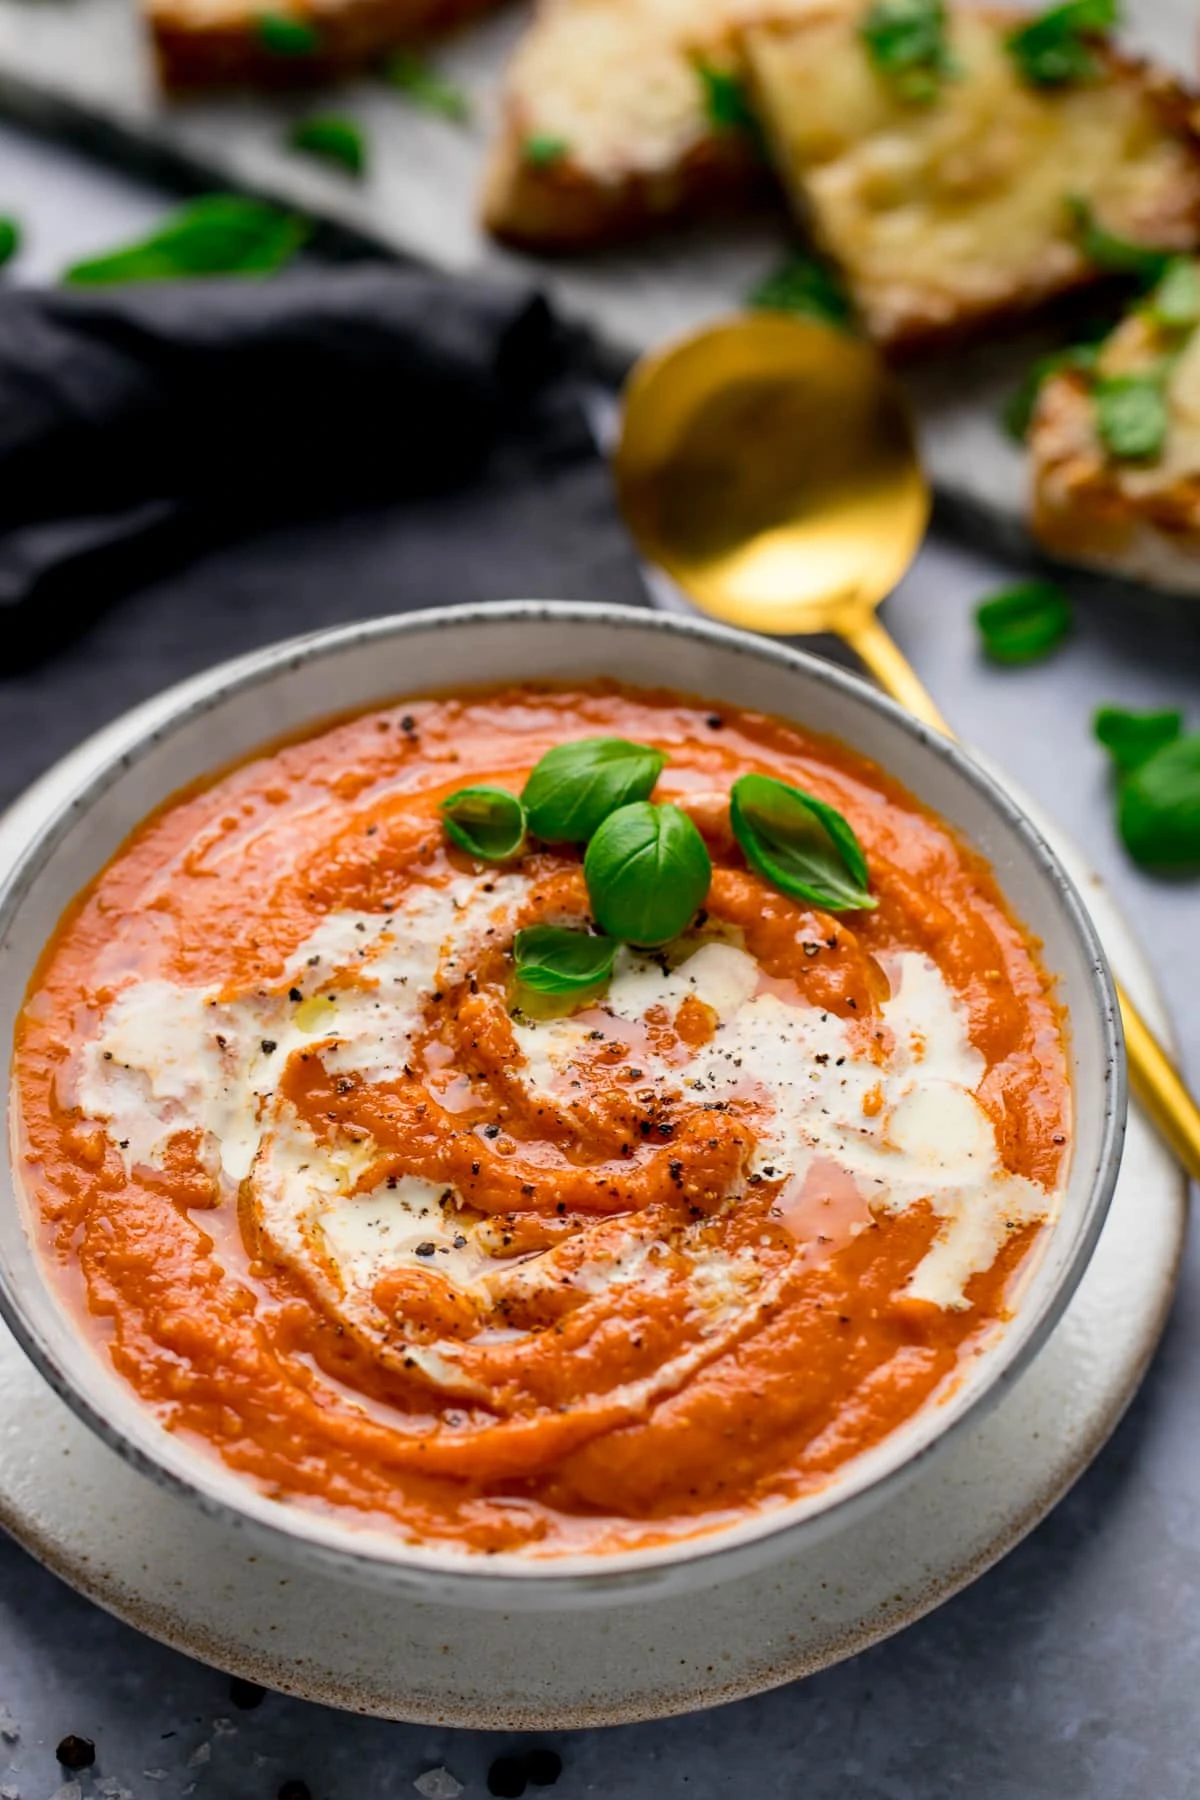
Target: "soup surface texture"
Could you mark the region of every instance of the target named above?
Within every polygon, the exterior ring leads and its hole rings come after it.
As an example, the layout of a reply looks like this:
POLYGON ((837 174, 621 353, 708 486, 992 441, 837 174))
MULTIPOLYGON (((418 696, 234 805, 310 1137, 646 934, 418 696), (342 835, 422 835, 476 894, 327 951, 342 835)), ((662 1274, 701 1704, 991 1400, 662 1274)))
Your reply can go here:
POLYGON ((541 1556, 628 1549, 698 1533, 812 1491, 953 1384, 1003 1323, 1018 1274, 1055 1207, 1070 1131, 1062 1024, 1035 954, 982 863, 878 768, 783 721, 661 693, 603 686, 496 690, 410 702, 326 726, 175 798, 140 827, 61 923, 31 986, 16 1045, 22 1175, 57 1279, 85 1330, 161 1420, 282 1500, 345 1513, 419 1543, 541 1556), (438 802, 470 783, 513 789, 552 745, 607 734, 657 746, 669 757, 653 797, 673 800, 701 828, 715 867, 704 911, 665 951, 619 950, 611 984, 579 1009, 549 1017, 513 994, 513 934, 535 922, 583 925, 589 913, 579 848, 537 846, 509 865, 478 863, 447 841, 438 802), (749 770, 799 785, 843 812, 862 840, 877 910, 824 914, 749 871, 729 827, 729 787, 749 770))

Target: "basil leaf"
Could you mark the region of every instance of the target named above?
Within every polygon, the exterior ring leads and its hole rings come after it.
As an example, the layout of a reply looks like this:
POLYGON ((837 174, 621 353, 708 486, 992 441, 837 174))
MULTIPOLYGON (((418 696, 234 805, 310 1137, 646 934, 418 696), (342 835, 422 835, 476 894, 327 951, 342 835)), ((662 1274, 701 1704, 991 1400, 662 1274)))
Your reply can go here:
POLYGON ((301 247, 312 229, 307 221, 263 203, 230 195, 213 195, 198 200, 172 215, 145 240, 71 267, 62 278, 68 285, 100 285, 180 279, 199 276, 268 274, 288 263, 301 247))
POLYGON ((306 57, 315 55, 320 47, 320 37, 314 23, 293 14, 266 12, 258 15, 254 22, 254 30, 259 43, 269 54, 281 57, 306 57))
POLYGON ((1065 348, 1037 360, 1016 390, 1006 399, 1001 412, 1001 419, 1006 431, 1015 441, 1024 443, 1031 426, 1042 386, 1051 376, 1065 369, 1088 371, 1094 368, 1099 354, 1099 343, 1084 343, 1065 348))
POLYGON ((513 953, 518 982, 541 996, 579 995, 600 988, 611 976, 617 946, 612 939, 562 927, 540 924, 518 931, 514 942, 513 953))
POLYGON ((874 0, 860 27, 860 35, 876 71, 887 79, 899 97, 911 103, 925 104, 935 100, 943 79, 956 73, 946 40, 946 11, 943 0, 874 0))
POLYGON ((1094 388, 1097 427, 1102 443, 1113 457, 1123 460, 1150 460, 1161 454, 1169 429, 1170 419, 1162 375, 1123 375, 1098 379, 1094 388))
POLYGON ((749 304, 755 308, 785 311, 813 317, 843 329, 852 325, 852 308, 850 300, 835 271, 815 256, 798 253, 789 258, 757 285, 749 295, 749 304))
POLYGON ((0 216, 0 268, 8 263, 16 254, 20 248, 22 235, 20 226, 14 218, 7 216, 0 216))
POLYGON ((696 825, 677 806, 638 801, 609 814, 591 839, 584 859, 584 873, 595 919, 607 934, 634 944, 653 947, 669 942, 687 928, 708 893, 712 872, 710 856, 696 825))
POLYGON ((815 903, 829 911, 872 909, 878 904, 868 891, 869 874, 863 850, 851 826, 838 811, 805 791, 759 773, 740 776, 731 791, 731 825, 750 866, 786 894, 815 903))
POLYGON ((697 73, 703 87, 706 116, 711 127, 717 132, 742 131, 758 136, 759 124, 751 109, 743 82, 735 72, 700 62, 697 66, 697 73))
POLYGON ((1028 581, 1003 590, 980 604, 975 611, 975 620, 982 637, 985 651, 991 660, 1006 665, 1020 665, 1040 660, 1058 648, 1073 627, 1073 610, 1067 595, 1052 582, 1028 581))
POLYGON ((408 51, 399 51, 392 54, 384 66, 383 73, 388 82, 417 106, 456 122, 465 122, 469 117, 469 105, 463 90, 439 73, 420 57, 408 51))
POLYGON ((531 831, 546 842, 585 842, 611 813, 631 802, 648 798, 667 759, 664 752, 619 738, 595 738, 558 745, 539 759, 521 793, 531 831))
POLYGON ((1118 771, 1124 775, 1131 772, 1181 735, 1183 714, 1177 710, 1165 710, 1137 713, 1111 707, 1102 707, 1095 714, 1093 724, 1094 733, 1099 742, 1108 750, 1118 771))
POLYGON ((1175 253, 1154 248, 1119 237, 1099 225, 1089 202, 1077 197, 1069 197, 1067 202, 1084 256, 1102 272, 1131 276, 1148 288, 1161 280, 1175 253))
POLYGON ((566 139, 550 134, 533 134, 525 139, 522 148, 523 161, 534 167, 543 168, 551 167, 561 162, 569 155, 570 146, 566 139))
POLYGON ((1169 329, 1186 329, 1200 323, 1200 270, 1192 259, 1180 255, 1169 262, 1160 280, 1147 300, 1146 309, 1156 324, 1169 329))
POLYGON ((1067 0, 1011 32, 1005 43, 1026 82, 1036 86, 1055 86, 1092 80, 1103 68, 1097 52, 1097 40, 1103 38, 1118 22, 1117 0, 1067 0))
POLYGON ((326 114, 313 116, 298 122, 291 129, 287 138, 291 147, 336 166, 357 177, 364 172, 366 164, 366 145, 362 131, 355 122, 340 115, 326 114))
POLYGON ((447 834, 456 845, 472 856, 485 861, 507 861, 519 855, 524 843, 526 830, 524 809, 519 799, 506 790, 488 786, 476 786, 457 791, 442 802, 439 809, 447 834))
POLYGON ((1121 778, 1118 793, 1118 828, 1129 854, 1140 864, 1163 869, 1182 869, 1200 866, 1200 733, 1177 737, 1121 778))

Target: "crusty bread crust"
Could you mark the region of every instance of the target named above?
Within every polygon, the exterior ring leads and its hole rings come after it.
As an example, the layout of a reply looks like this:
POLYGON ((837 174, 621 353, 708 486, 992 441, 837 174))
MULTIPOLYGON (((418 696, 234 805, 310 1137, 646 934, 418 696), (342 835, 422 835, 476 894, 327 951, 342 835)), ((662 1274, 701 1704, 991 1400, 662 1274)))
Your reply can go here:
MULTIPOLYGON (((799 217, 827 254, 840 263, 870 335, 897 358, 975 338, 990 327, 1011 324, 1057 298, 1106 278, 1065 234, 1047 237, 1043 255, 1006 269, 1000 256, 985 270, 986 247, 970 283, 939 282, 936 272, 915 255, 905 272, 886 281, 872 279, 869 244, 857 264, 820 202, 821 164, 805 165, 795 157, 780 99, 779 48, 798 66, 805 37, 812 33, 816 49, 821 31, 845 19, 845 5, 814 12, 807 20, 752 28, 744 39, 753 94, 777 163, 799 217)), ((1172 166, 1156 187, 1140 197, 1136 225, 1114 220, 1112 228, 1153 246, 1188 251, 1200 244, 1200 105, 1177 81, 1157 67, 1107 46, 1103 53, 1106 83, 1143 110, 1149 131, 1172 152, 1172 166)), ((972 15, 1002 33, 1028 15, 1006 9, 985 9, 972 15)), ((1086 189, 1087 171, 1064 167, 1061 174, 1063 196, 1086 189)), ((1105 219, 1105 195, 1096 195, 1100 216, 1105 219)), ((795 107, 804 105, 803 93, 795 93, 795 107)), ((1054 89, 1041 98, 1054 105, 1054 89)), ((911 116, 919 123, 922 110, 914 108, 911 116)))
POLYGON ((1043 384, 1029 438, 1031 473, 1031 527, 1037 539, 1048 551, 1066 560, 1178 592, 1200 593, 1200 470, 1171 470, 1162 480, 1130 480, 1128 470, 1108 458, 1095 429, 1093 402, 1084 376, 1065 370, 1043 384))
POLYGON ((498 0, 338 0, 338 4, 312 4, 310 0, 288 0, 283 4, 236 0, 217 6, 199 5, 196 0, 148 0, 147 15, 161 84, 175 92, 229 86, 290 87, 305 85, 371 64, 391 48, 439 36, 495 6, 498 0), (262 41, 257 24, 263 14, 278 15, 315 27, 321 44, 314 55, 290 56, 271 51, 262 41))

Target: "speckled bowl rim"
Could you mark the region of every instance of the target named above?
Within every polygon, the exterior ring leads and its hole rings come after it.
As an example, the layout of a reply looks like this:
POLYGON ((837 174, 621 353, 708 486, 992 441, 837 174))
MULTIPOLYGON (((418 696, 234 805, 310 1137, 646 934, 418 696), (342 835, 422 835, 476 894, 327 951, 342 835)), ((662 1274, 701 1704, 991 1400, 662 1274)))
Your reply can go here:
MULTIPOLYGON (((249 1532, 270 1548, 360 1581, 391 1580, 414 1595, 486 1605, 571 1605, 613 1601, 671 1586, 670 1575, 685 1566, 694 1585, 712 1585, 746 1566, 780 1558, 882 1502, 970 1423, 978 1421, 1035 1356, 1067 1306, 1095 1248, 1115 1187, 1125 1129, 1127 1082, 1119 1008, 1108 962, 1086 908, 1054 851, 1022 809, 960 745, 930 729, 858 677, 792 646, 712 623, 634 607, 544 600, 520 600, 427 609, 309 633, 217 665, 130 711, 130 724, 152 714, 122 750, 108 750, 90 775, 42 823, 0 885, 0 948, 38 874, 84 813, 127 771, 188 723, 226 701, 327 656, 414 634, 501 623, 606 626, 704 641, 725 652, 792 670, 884 715, 930 757, 948 764, 1019 839, 1056 894, 1061 913, 1090 967, 1090 987, 1102 1043, 1102 1120, 1094 1175, 1071 1255, 1038 1307, 1022 1310, 985 1354, 987 1375, 967 1401, 938 1414, 927 1407, 925 1438, 869 1479, 837 1478, 829 1489, 698 1536, 646 1550, 538 1561, 512 1552, 485 1557, 419 1546, 327 1515, 282 1505, 202 1451, 187 1452, 187 1474, 166 1465, 162 1452, 180 1445, 148 1408, 137 1407, 138 1437, 123 1428, 67 1372, 0 1258, 0 1315, 50 1386, 87 1425, 125 1461, 229 1527, 249 1532)), ((52 1283, 43 1276, 67 1332, 70 1316, 52 1283)), ((33 1270, 41 1267, 41 1252, 27 1228, 33 1270)), ((114 1378, 96 1354, 98 1386, 114 1378)), ((22 1185, 10 1166, 13 1194, 20 1209, 22 1185)))

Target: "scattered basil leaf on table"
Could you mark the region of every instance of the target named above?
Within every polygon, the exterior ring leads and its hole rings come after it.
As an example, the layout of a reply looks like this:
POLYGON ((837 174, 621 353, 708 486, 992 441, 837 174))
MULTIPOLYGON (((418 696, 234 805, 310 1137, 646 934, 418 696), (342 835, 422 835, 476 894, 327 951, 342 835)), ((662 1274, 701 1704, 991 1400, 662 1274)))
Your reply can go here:
POLYGON ((313 22, 288 13, 265 12, 257 15, 254 24, 255 33, 261 46, 271 54, 280 57, 305 57, 315 55, 320 47, 320 35, 313 22))
POLYGON ((860 34, 872 64, 903 100, 925 104, 935 100, 943 80, 956 72, 947 44, 947 16, 943 0, 874 0, 860 27, 860 34))
POLYGON ((456 845, 472 856, 485 861, 508 861, 519 855, 524 845, 526 833, 525 814, 520 800, 507 790, 486 786, 477 786, 459 790, 442 802, 439 809, 447 834, 456 845))
POLYGON ((422 58, 409 51, 399 51, 392 54, 382 68, 385 79, 417 106, 456 122, 465 122, 469 117, 469 104, 462 89, 442 75, 422 58))
POLYGON ((813 317, 839 327, 846 328, 852 325, 852 304, 835 271, 815 256, 798 253, 789 258, 757 285, 748 296, 750 305, 756 308, 785 311, 813 317))
POLYGON ((700 62, 695 66, 703 88, 706 114, 709 124, 717 131, 742 131, 757 136, 760 130, 758 122, 749 104, 744 84, 736 72, 700 62))
POLYGON ((712 873, 710 856, 696 825, 677 806, 639 801, 612 811, 592 837, 584 859, 584 874, 595 920, 608 935, 633 944, 654 947, 668 942, 686 929, 708 894, 712 873))
POLYGON ((1112 707, 1101 707, 1095 714, 1093 725, 1096 738, 1108 750, 1119 774, 1130 773, 1182 734, 1182 713, 1177 710, 1162 710, 1138 713, 1112 707))
POLYGON ((1073 627, 1073 610, 1067 595, 1055 584, 1044 581, 1030 581, 1014 585, 988 598, 976 608, 975 618, 986 653, 992 661, 1012 666, 1034 662, 1048 655, 1058 648, 1073 627))
POLYGON ((1117 0, 1066 0, 1011 32, 1005 43, 1024 79, 1033 86, 1054 86, 1089 81, 1102 71, 1096 43, 1118 24, 1117 0))
POLYGON ((522 148, 523 159, 528 164, 534 167, 544 168, 551 167, 564 160, 568 156, 570 147, 567 139, 549 134, 533 134, 524 140, 522 148))
POLYGON ((1200 733, 1177 736, 1118 779, 1117 822, 1122 839, 1131 857, 1140 864, 1153 868, 1178 870, 1200 868, 1200 733))
POLYGON ((17 221, 9 216, 0 216, 0 268, 8 263, 17 253, 21 244, 21 229, 17 221))
POLYGON ((1001 416, 1002 422, 1009 435, 1018 442, 1024 442, 1030 430, 1042 386, 1047 379, 1063 370, 1074 369, 1087 372, 1094 368, 1099 354, 1099 343, 1080 343, 1049 354, 1037 360, 1017 388, 1003 405, 1001 416))
POLYGON ((1174 252, 1158 249, 1128 240, 1108 231, 1097 222, 1090 202, 1078 197, 1069 197, 1067 203, 1083 253, 1100 271, 1129 276, 1148 288, 1161 280, 1174 256, 1174 252))
POLYGON ((810 901, 830 911, 870 910, 878 904, 869 892, 869 872, 861 845, 848 821, 834 808, 809 793, 774 778, 752 773, 737 778, 731 793, 730 812, 732 828, 750 866, 789 896, 810 901))
POLYGON ((1115 458, 1122 460, 1149 460, 1160 454, 1168 434, 1170 419, 1162 375, 1108 376, 1097 380, 1093 388, 1097 429, 1104 447, 1115 458))
POLYGON ((662 751, 618 738, 594 738, 557 745, 538 761, 526 782, 521 796, 531 832, 548 842, 585 842, 611 813, 633 801, 647 800, 667 759, 662 751))
POLYGON ((228 194, 203 197, 169 217, 155 232, 142 241, 75 265, 62 277, 67 284, 79 286, 182 279, 199 276, 269 274, 290 262, 312 231, 308 221, 263 203, 228 194))
POLYGON ((611 977, 617 944, 611 939, 568 928, 539 924, 520 930, 514 939, 513 956, 518 982, 535 993, 548 996, 582 995, 601 986, 611 977))
POLYGON ((352 120, 340 115, 322 114, 299 121, 289 130, 288 141, 291 147, 335 166, 354 176, 362 175, 366 166, 366 144, 361 128, 352 120))
POLYGON ((1170 330, 1191 328, 1200 322, 1200 272, 1192 258, 1181 256, 1171 260, 1146 303, 1146 309, 1155 323, 1170 330))

